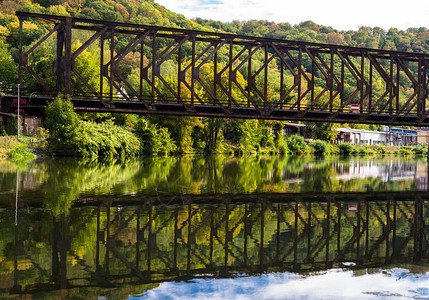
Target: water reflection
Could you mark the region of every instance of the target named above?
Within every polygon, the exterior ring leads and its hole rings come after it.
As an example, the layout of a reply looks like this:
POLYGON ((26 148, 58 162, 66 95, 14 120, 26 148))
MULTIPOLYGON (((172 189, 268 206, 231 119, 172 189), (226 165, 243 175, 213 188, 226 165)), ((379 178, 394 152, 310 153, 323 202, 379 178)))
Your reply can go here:
MULTIPOLYGON (((312 288, 332 285, 332 281, 353 284, 358 295, 387 297, 386 291, 394 292, 392 280, 401 279, 399 286, 423 277, 423 284, 414 284, 400 297, 425 297, 428 274, 420 278, 418 274, 428 272, 429 196, 427 189, 427 164, 425 160, 391 158, 377 159, 329 159, 315 160, 308 157, 237 158, 213 157, 206 159, 195 157, 155 157, 144 160, 98 163, 93 161, 59 160, 36 161, 24 168, 0 162, 0 298, 37 294, 45 298, 71 297, 84 299, 101 295, 113 298, 142 297, 169 298, 168 291, 174 290, 177 295, 192 298, 198 287, 199 296, 213 298, 239 294, 245 298, 260 294, 258 288, 281 291, 279 295, 261 293, 260 298, 281 298, 285 290, 297 297, 311 297, 312 288), (367 288, 364 282, 379 282, 377 290, 367 288), (302 288, 291 293, 288 287, 300 284, 302 288), (358 276, 355 285, 350 278, 358 276), (236 287, 229 291, 224 285, 236 287), (209 292, 201 295, 201 289, 209 292)), ((331 294, 322 295, 319 290, 319 297, 330 298, 331 294)))
POLYGON ((367 273, 361 274, 349 270, 337 269, 321 272, 317 272, 309 276, 286 272, 284 273, 264 274, 260 276, 242 277, 231 279, 199 279, 188 282, 167 282, 154 289, 130 299, 155 299, 159 300, 176 298, 185 300, 186 299, 368 299, 384 299, 388 298, 399 299, 409 298, 414 299, 427 299, 429 295, 429 272, 425 274, 413 274, 405 269, 392 268, 394 269, 369 269, 367 273))
MULTIPOLYGON (((234 158, 218 156, 205 159, 197 157, 155 157, 146 159, 112 163, 98 163, 93 161, 65 160, 44 160, 33 162, 20 172, 20 198, 23 203, 39 203, 58 213, 68 209, 74 200, 88 196, 107 195, 128 195, 143 194, 147 195, 180 194, 278 193, 339 192, 396 191, 427 191, 428 168, 425 159, 405 159, 390 157, 382 159, 371 159, 357 158, 345 160, 333 159, 325 159, 317 160, 307 157, 234 158)), ((0 161, 0 206, 9 207, 15 198, 16 167, 0 161)))
POLYGON ((86 298, 100 294, 124 298, 138 288, 140 292, 149 291, 155 293, 162 282, 203 279, 228 278, 243 274, 250 275, 272 273, 270 280, 279 274, 293 274, 306 277, 314 272, 335 268, 348 268, 352 274, 363 268, 381 268, 394 264, 428 264, 429 204, 426 193, 406 194, 419 200, 409 201, 399 201, 405 193, 391 193, 376 201, 363 200, 373 195, 365 193, 347 194, 348 201, 341 201, 331 195, 324 201, 303 201, 300 195, 283 197, 278 195, 260 196, 252 202, 248 202, 248 195, 226 195, 208 198, 203 203, 184 196, 171 198, 169 204, 162 204, 167 198, 154 200, 141 198, 132 205, 117 203, 116 198, 105 198, 96 205, 86 206, 78 202, 66 213, 57 214, 46 209, 24 208, 18 210, 18 225, 14 231, 15 210, 8 209, 0 211, 0 283, 0 298, 12 294, 25 294, 62 289, 62 295, 86 298))

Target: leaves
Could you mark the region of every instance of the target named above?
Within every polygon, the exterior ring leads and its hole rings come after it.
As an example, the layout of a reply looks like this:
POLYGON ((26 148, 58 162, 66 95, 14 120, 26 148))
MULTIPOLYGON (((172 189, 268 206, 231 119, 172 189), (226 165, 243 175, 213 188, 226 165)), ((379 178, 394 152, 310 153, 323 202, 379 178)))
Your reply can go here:
POLYGON ((82 121, 74 111, 72 102, 58 98, 49 104, 46 110, 47 117, 46 124, 48 128, 52 133, 53 140, 51 143, 52 150, 54 154, 62 156, 107 157, 114 157, 135 156, 139 154, 140 150, 140 142, 137 137, 127 130, 118 126, 114 125, 113 120, 108 120, 102 123, 97 123, 90 121, 82 121))

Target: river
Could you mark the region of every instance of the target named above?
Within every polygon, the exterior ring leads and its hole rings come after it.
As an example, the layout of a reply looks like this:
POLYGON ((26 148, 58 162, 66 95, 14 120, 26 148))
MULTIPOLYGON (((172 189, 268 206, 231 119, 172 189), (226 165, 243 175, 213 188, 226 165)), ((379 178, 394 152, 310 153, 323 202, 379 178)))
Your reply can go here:
POLYGON ((0 162, 0 298, 89 299, 295 299, 429 298, 429 210, 428 171, 426 158, 391 157, 371 158, 257 157, 238 158, 221 156, 203 157, 157 157, 120 161, 98 161, 70 159, 41 159, 20 165, 5 161, 0 162))

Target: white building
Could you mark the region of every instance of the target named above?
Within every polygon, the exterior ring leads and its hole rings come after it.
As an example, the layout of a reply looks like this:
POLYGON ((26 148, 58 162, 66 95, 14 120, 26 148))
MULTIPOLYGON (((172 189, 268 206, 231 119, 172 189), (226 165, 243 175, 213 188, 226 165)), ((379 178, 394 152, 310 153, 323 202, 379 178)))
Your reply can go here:
POLYGON ((385 144, 390 144, 392 141, 392 133, 387 129, 389 129, 386 125, 383 131, 374 131, 362 129, 342 128, 335 128, 339 133, 334 143, 338 143, 347 142, 353 144, 364 144, 368 145, 385 144))

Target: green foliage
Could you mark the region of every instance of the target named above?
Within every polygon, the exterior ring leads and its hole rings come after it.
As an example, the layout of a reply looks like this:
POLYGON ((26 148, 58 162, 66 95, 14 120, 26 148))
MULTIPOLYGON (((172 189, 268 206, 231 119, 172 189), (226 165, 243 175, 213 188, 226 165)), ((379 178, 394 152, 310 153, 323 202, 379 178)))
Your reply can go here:
POLYGON ((160 128, 155 124, 148 125, 148 121, 141 117, 136 126, 136 134, 140 139, 142 144, 142 148, 143 152, 150 154, 170 154, 176 150, 176 145, 172 139, 169 132, 166 128, 160 128))
POLYGON ((342 143, 338 145, 339 150, 339 154, 343 156, 348 156, 354 154, 356 152, 355 148, 352 144, 348 143, 342 143))
POLYGON ((112 120, 101 123, 97 123, 90 121, 82 121, 74 110, 71 102, 59 97, 50 103, 46 109, 46 125, 52 133, 52 141, 50 145, 53 153, 60 156, 109 157, 136 156, 140 150, 140 141, 130 131, 115 125, 112 120))
POLYGON ((286 142, 288 146, 289 151, 293 154, 302 154, 308 151, 308 144, 305 142, 303 137, 302 136, 294 135, 290 135, 286 140, 286 142))
POLYGON ((283 137, 281 137, 278 142, 278 150, 279 154, 284 155, 286 155, 289 151, 287 142, 285 141, 283 137))
POLYGON ((273 123, 273 126, 274 140, 277 144, 278 142, 282 137, 282 134, 284 126, 282 122, 278 121, 277 121, 273 123))
POLYGON ((428 146, 426 145, 419 145, 414 147, 413 146, 412 150, 414 154, 419 155, 427 155, 428 153, 428 146))
POLYGON ((412 147, 408 146, 403 146, 405 147, 401 147, 399 153, 402 155, 411 155, 413 154, 412 147))
POLYGON ((324 141, 320 140, 315 140, 310 143, 310 147, 314 148, 313 149, 313 153, 318 156, 324 155, 324 154, 328 152, 328 143, 324 141))
POLYGON ((49 103, 45 111, 46 116, 46 120, 45 125, 52 133, 55 138, 60 139, 68 138, 72 134, 73 130, 77 127, 80 121, 79 117, 74 110, 73 104, 69 100, 65 100, 59 96, 53 102, 49 103))
POLYGON ((339 148, 337 144, 328 144, 328 145, 327 149, 328 153, 336 155, 339 155, 340 153, 340 152, 339 148))
POLYGON ((307 135, 308 136, 314 138, 312 139, 317 139, 327 141, 331 141, 335 139, 339 132, 335 130, 334 125, 333 123, 322 123, 306 122, 306 127, 305 125, 304 130, 307 135))
POLYGON ((194 128, 201 125, 201 118, 191 117, 162 116, 151 116, 146 118, 154 124, 156 124, 160 127, 166 128, 171 136, 171 138, 177 146, 176 148, 171 150, 177 153, 182 154, 192 153, 194 151, 193 147, 194 141, 192 135, 194 128))
POLYGON ((222 130, 225 124, 225 120, 221 118, 206 118, 202 120, 204 125, 203 134, 206 145, 205 150, 208 153, 223 153, 224 149, 223 144, 224 139, 222 130))
POLYGON ((261 130, 260 125, 260 121, 256 120, 235 120, 230 123, 229 133, 230 132, 229 138, 232 140, 237 140, 238 144, 236 151, 237 154, 242 155, 247 155, 256 153, 260 153, 261 147, 267 147, 268 136, 265 130, 261 130))
POLYGON ((364 146, 360 146, 362 147, 357 147, 356 152, 357 155, 370 155, 374 153, 371 148, 364 146))
POLYGON ((0 92, 6 90, 11 87, 15 85, 17 81, 16 65, 8 48, 6 44, 0 41, 0 92))
POLYGON ((49 130, 42 127, 37 127, 36 132, 36 137, 40 139, 45 139, 49 137, 49 130))
POLYGON ((17 147, 13 148, 7 152, 7 154, 10 158, 12 160, 16 162, 19 162, 32 160, 36 158, 36 155, 32 153, 27 150, 27 146, 24 144, 17 147))
POLYGON ((15 137, 2 136, 0 139, 0 157, 7 157, 15 163, 21 164, 21 163, 25 164, 27 161, 35 159, 36 157, 35 155, 27 150, 27 145, 25 140, 18 141, 15 137))

